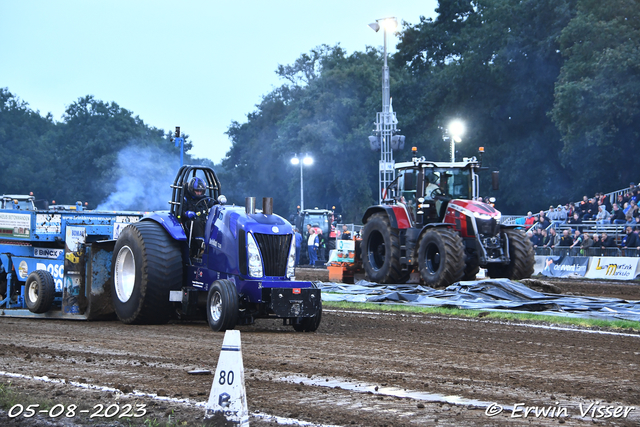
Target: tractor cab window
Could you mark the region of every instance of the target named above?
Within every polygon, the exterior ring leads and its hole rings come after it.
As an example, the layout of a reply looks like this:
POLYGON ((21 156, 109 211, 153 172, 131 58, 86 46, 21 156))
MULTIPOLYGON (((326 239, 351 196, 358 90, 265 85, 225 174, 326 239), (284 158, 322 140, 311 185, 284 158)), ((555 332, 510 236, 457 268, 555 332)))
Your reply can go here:
POLYGON ((435 168, 425 171, 425 199, 430 200, 434 200, 438 196, 446 197, 452 199, 469 199, 470 179, 470 171, 467 169, 435 168))
POLYGON ((321 213, 308 213, 305 217, 303 227, 303 231, 306 236, 307 225, 310 225, 314 228, 319 228, 321 232, 320 235, 328 234, 329 230, 329 219, 327 214, 321 213))

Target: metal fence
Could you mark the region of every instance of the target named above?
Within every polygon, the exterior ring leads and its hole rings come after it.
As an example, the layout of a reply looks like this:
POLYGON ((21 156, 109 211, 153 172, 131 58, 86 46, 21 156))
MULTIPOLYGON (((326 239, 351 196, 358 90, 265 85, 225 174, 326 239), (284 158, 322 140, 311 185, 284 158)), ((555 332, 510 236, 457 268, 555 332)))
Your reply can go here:
POLYGON ((640 253, 637 249, 603 248, 589 248, 585 249, 577 248, 560 247, 550 248, 534 247, 535 255, 546 256, 576 256, 599 257, 639 257, 640 253))

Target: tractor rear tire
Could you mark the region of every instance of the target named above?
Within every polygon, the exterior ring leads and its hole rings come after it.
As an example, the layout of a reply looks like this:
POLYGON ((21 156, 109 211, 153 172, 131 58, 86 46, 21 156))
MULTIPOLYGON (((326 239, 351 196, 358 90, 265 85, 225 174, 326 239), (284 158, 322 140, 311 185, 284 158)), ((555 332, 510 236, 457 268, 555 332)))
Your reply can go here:
POLYGON ((447 229, 433 229, 426 232, 420 240, 420 244, 418 250, 418 258, 420 275, 425 284, 433 288, 444 288, 462 279, 465 272, 465 263, 464 244, 462 239, 457 232, 447 229))
POLYGON ((531 277, 534 271, 535 255, 533 247, 530 241, 522 230, 512 229, 508 229, 503 232, 509 240, 509 254, 510 260, 509 264, 498 264, 492 263, 487 266, 488 275, 492 278, 507 278, 511 280, 518 280, 531 277))
POLYGON ((239 314, 239 299, 235 284, 229 280, 218 280, 212 284, 209 290, 207 301, 207 319, 211 329, 217 332, 235 329, 237 323, 239 314))
POLYGON ((172 238, 160 224, 152 221, 142 221, 128 226, 123 229, 115 245, 112 262, 113 277, 111 290, 114 309, 119 319, 126 324, 163 324, 169 320, 173 311, 169 296, 170 290, 180 290, 182 286, 183 262, 180 243, 172 238))
POLYGON ((322 305, 320 301, 320 305, 314 317, 306 317, 300 319, 299 323, 292 325, 294 330, 298 332, 315 332, 318 328, 321 322, 322 314, 322 305))
POLYGON ((49 311, 53 303, 55 295, 55 282, 50 272, 43 270, 34 270, 28 277, 25 283, 25 302, 27 307, 31 312, 39 314, 49 311))
POLYGON ((395 284, 404 283, 408 280, 410 273, 401 271, 400 258, 400 242, 398 230, 390 226, 390 222, 388 216, 383 213, 378 213, 371 216, 365 225, 363 231, 363 236, 361 245, 363 266, 365 271, 366 279, 378 283, 384 283, 395 284))

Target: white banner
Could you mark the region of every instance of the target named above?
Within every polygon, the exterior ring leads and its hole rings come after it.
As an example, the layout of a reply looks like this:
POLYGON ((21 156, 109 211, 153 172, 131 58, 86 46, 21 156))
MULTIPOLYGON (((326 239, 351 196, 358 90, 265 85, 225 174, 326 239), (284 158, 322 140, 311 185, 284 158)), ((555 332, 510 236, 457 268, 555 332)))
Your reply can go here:
POLYGON ((60 233, 61 229, 61 214, 36 214, 36 234, 56 234, 60 233))
POLYGON ((632 280, 637 276, 638 262, 640 258, 634 257, 592 257, 585 277, 592 279, 632 280))
POLYGON ((9 237, 30 238, 31 214, 0 213, 0 235, 3 237, 9 237))

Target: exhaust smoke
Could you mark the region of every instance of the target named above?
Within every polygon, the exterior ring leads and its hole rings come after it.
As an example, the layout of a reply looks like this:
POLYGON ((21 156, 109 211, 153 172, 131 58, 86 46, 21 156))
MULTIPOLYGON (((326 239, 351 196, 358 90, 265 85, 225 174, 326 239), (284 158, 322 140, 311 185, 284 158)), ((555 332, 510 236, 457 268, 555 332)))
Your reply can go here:
POLYGON ((178 167, 175 155, 161 150, 157 147, 139 146, 128 146, 118 153, 117 165, 112 172, 115 189, 96 209, 114 211, 128 210, 141 211, 168 210, 171 197, 170 185, 173 183, 178 167))

